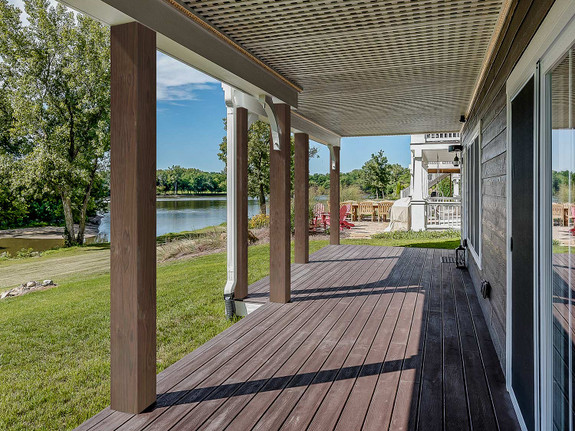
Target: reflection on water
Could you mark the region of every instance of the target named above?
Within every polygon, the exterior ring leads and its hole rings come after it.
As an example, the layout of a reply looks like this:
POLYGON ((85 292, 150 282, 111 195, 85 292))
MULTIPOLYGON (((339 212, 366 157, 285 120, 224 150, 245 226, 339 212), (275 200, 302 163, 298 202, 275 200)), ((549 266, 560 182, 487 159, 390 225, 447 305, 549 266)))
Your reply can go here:
MULTIPOLYGON (((218 225, 226 221, 227 214, 226 209, 226 196, 195 196, 194 197, 162 198, 157 199, 157 235, 200 229, 209 226, 218 225)), ((7 251, 14 255, 23 248, 31 248, 37 251, 41 251, 63 246, 63 239, 41 239, 7 238, 0 240, 0 253, 7 251)), ((99 227, 98 241, 109 241, 110 227, 110 215, 108 211, 104 216, 99 227)), ((248 204, 248 213, 250 217, 260 212, 257 200, 250 200, 248 204)))
MULTIPOLYGON (((200 196, 198 197, 162 198, 157 199, 157 235, 162 235, 168 233, 174 233, 199 229, 209 226, 218 225, 226 221, 226 196, 200 196)), ((105 241, 109 241, 110 227, 110 214, 106 213, 100 225, 99 232, 99 239, 105 241)), ((257 200, 250 200, 248 204, 248 213, 250 217, 259 212, 259 206, 257 200)))

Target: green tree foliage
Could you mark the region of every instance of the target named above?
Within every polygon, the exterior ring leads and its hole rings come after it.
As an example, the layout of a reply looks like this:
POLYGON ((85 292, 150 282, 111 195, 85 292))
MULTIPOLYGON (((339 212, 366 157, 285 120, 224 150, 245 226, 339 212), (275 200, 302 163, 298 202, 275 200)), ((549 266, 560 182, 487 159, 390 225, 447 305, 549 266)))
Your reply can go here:
POLYGON ((410 185, 410 173, 409 168, 404 167, 398 164, 392 164, 389 166, 390 178, 389 182, 386 188, 385 195, 388 197, 392 197, 399 198, 402 190, 410 185))
POLYGON ((391 176, 390 167, 388 163, 387 157, 385 157, 382 149, 380 151, 372 155, 370 159, 362 166, 360 177, 361 187, 365 190, 375 194, 376 198, 384 197, 386 190, 390 183, 391 176))
POLYGON ((174 194, 181 193, 193 193, 197 194, 204 193, 221 193, 226 191, 226 177, 224 173, 218 172, 205 172, 195 168, 183 168, 179 166, 173 166, 164 170, 158 170, 157 175, 157 189, 158 193, 167 193, 174 192, 174 194))
MULTIPOLYGON (((260 203, 260 214, 266 214, 266 200, 270 190, 269 188, 270 170, 269 160, 270 144, 270 126, 266 123, 262 121, 256 121, 248 128, 248 192, 249 196, 257 198, 260 203)), ((227 138, 225 135, 220 145, 220 151, 217 156, 227 165, 227 138)), ((317 148, 310 146, 310 158, 316 157, 317 153, 317 148)), ((291 180, 293 185, 294 171, 294 164, 290 162, 291 172, 291 180)), ((291 143, 291 158, 293 161, 294 147, 294 143, 292 138, 291 143)), ((228 127, 224 118, 224 128, 228 127)))
POLYGON ((552 183, 553 197, 554 201, 562 203, 566 203, 575 201, 575 174, 569 171, 566 170, 562 171, 552 171, 552 183))
POLYGON ((438 197, 448 197, 452 196, 452 190, 451 177, 447 176, 441 180, 434 186, 434 190, 437 194, 438 197))
POLYGON ((0 35, 1 81, 10 109, 2 112, 3 122, 8 118, 11 138, 3 146, 3 156, 9 158, 14 170, 12 186, 26 192, 28 198, 41 202, 59 199, 64 217, 66 229, 66 243, 71 244, 83 243, 87 214, 104 205, 103 198, 107 195, 106 184, 107 154, 109 150, 110 90, 109 29, 89 18, 81 15, 76 16, 60 5, 54 7, 46 0, 23 0, 29 23, 24 26, 20 20, 20 10, 8 4, 7 0, 0 0, 0 35), (79 222, 79 230, 75 233, 74 221, 79 222), (14 150, 14 142, 18 142, 18 151, 14 150))

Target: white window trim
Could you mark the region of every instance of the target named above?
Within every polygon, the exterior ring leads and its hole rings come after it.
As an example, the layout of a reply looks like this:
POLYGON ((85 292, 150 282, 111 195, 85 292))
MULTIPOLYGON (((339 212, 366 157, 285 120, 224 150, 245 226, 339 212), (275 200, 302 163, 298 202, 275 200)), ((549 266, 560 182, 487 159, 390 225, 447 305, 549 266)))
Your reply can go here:
POLYGON ((465 174, 464 178, 465 182, 465 207, 464 238, 466 239, 469 251, 479 269, 482 270, 482 218, 483 196, 482 151, 482 137, 481 135, 482 123, 481 119, 471 133, 471 137, 465 145, 465 160, 469 160, 469 148, 477 138, 477 144, 479 149, 478 166, 480 171, 479 176, 478 194, 479 198, 478 203, 478 218, 479 228, 477 244, 472 244, 470 237, 469 214, 470 190, 473 185, 471 177, 471 171, 469 168, 469 164, 465 164, 465 174))

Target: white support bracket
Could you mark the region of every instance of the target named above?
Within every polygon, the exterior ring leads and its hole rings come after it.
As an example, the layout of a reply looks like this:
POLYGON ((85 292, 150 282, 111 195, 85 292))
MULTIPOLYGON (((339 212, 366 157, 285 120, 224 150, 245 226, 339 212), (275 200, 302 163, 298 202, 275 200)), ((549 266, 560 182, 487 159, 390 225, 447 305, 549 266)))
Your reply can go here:
POLYGON ((335 170, 336 168, 336 158, 334 149, 334 145, 328 145, 328 146, 330 153, 330 165, 332 170, 335 170))
POLYGON ((273 145, 273 149, 278 151, 281 149, 280 144, 280 130, 277 119, 277 115, 274 106, 272 98, 268 96, 261 95, 259 99, 264 109, 268 119, 270 126, 271 130, 271 134, 273 145))

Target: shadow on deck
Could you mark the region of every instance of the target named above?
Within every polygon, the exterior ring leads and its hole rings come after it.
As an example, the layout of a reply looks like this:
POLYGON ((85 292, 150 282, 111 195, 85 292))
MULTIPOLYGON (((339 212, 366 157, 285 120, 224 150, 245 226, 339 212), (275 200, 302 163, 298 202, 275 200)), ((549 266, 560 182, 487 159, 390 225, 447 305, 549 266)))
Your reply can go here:
POLYGON ((158 400, 149 411, 139 415, 124 414, 106 409, 79 427, 83 430, 193 430, 197 429, 274 430, 281 429, 354 430, 447 429, 512 430, 519 429, 505 386, 505 381, 468 273, 455 268, 453 263, 442 263, 441 258, 451 251, 343 245, 326 247, 313 255, 308 265, 292 265, 292 303, 282 305, 267 302, 270 282, 265 278, 250 286, 250 300, 264 302, 263 306, 158 375, 158 400))

